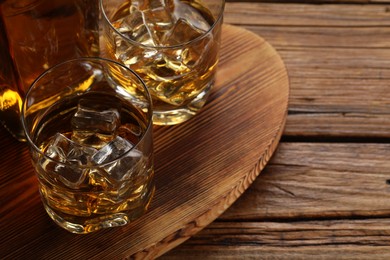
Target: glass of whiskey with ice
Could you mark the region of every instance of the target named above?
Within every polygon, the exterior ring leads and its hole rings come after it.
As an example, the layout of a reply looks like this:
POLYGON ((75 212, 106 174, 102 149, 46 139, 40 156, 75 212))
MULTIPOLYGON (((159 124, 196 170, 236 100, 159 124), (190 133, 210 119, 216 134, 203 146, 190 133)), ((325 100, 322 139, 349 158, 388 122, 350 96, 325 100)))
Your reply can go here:
POLYGON ((138 73, 144 81, 150 91, 153 101, 153 123, 159 125, 171 125, 183 122, 195 115, 204 105, 214 83, 219 58, 220 38, 224 6, 224 0, 100 0, 102 19, 101 56, 119 61, 138 73))
POLYGON ((30 148, 32 162, 39 181, 39 188, 43 204, 49 216, 60 226, 73 233, 83 234, 109 227, 122 226, 141 216, 148 208, 154 192, 154 180, 152 130, 152 107, 150 94, 143 82, 136 73, 119 63, 101 58, 80 58, 62 63, 49 69, 36 79, 26 94, 22 109, 22 123, 30 148))

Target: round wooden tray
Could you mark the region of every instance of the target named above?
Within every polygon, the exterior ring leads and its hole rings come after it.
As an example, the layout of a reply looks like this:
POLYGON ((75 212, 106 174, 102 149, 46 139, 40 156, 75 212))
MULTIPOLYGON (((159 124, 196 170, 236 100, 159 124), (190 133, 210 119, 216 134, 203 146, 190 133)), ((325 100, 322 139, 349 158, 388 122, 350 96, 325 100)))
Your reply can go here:
POLYGON ((6 137, 5 131, 0 131, 0 143, 2 151, 0 162, 0 193, 1 197, 0 222, 0 259, 16 259, 25 257, 44 259, 74 258, 91 259, 153 258, 158 256, 181 243, 206 226, 226 210, 250 185, 267 163, 275 149, 281 136, 286 119, 289 90, 288 76, 283 62, 276 51, 265 40, 250 32, 234 26, 224 25, 222 36, 221 58, 216 84, 206 105, 197 116, 180 125, 154 128, 155 152, 156 193, 150 209, 147 214, 127 226, 109 229, 86 235, 74 235, 56 226, 45 213, 38 194, 37 182, 30 163, 26 146, 6 137))

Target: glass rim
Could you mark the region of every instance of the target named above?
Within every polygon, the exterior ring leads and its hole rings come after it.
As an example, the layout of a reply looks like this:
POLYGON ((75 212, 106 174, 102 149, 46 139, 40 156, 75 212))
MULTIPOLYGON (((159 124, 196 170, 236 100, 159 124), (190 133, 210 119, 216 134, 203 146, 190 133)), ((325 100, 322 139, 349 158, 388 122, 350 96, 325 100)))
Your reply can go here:
POLYGON ((220 8, 218 11, 218 15, 214 22, 207 31, 206 31, 199 36, 189 41, 178 44, 167 46, 158 46, 146 45, 132 39, 128 37, 120 32, 112 25, 111 21, 107 16, 105 9, 102 2, 106 0, 99 0, 101 12, 104 20, 108 24, 111 29, 121 37, 134 44, 143 48, 158 49, 174 49, 183 47, 197 41, 201 40, 207 36, 222 20, 225 4, 225 0, 220 0, 221 2, 220 8))
POLYGON ((26 125, 27 125, 25 113, 26 108, 27 98, 26 98, 32 90, 35 84, 49 73, 59 67, 76 62, 85 61, 102 62, 114 64, 128 71, 132 74, 138 79, 146 93, 146 95, 150 105, 147 114, 147 120, 148 120, 146 128, 143 134, 138 141, 134 146, 117 157, 107 162, 101 164, 91 165, 78 165, 77 167, 82 169, 91 168, 103 167, 112 163, 124 157, 132 151, 136 149, 140 143, 144 140, 147 132, 152 131, 153 122, 152 120, 153 114, 152 107, 152 99, 149 91, 146 85, 140 76, 135 72, 131 69, 120 63, 116 61, 100 57, 79 57, 81 58, 70 59, 57 64, 49 68, 39 75, 33 82, 26 93, 22 103, 21 118, 22 127, 26 137, 26 140, 31 147, 42 156, 48 160, 52 161, 60 165, 75 166, 68 163, 61 162, 48 156, 44 153, 39 148, 32 139, 26 125))

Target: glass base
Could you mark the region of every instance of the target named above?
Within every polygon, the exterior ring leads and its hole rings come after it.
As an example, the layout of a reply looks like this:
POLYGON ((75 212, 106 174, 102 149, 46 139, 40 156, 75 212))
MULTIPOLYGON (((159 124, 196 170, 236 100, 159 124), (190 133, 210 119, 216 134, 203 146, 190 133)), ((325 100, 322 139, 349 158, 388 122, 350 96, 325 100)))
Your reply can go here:
POLYGON ((77 217, 66 214, 60 213, 51 208, 43 200, 44 207, 46 211, 53 221, 58 225, 68 231, 77 234, 85 234, 107 228, 123 226, 133 221, 143 215, 147 210, 150 204, 152 198, 154 194, 155 188, 152 188, 147 195, 147 199, 144 204, 140 206, 129 211, 110 214, 93 217, 77 217))
POLYGON ((169 110, 160 111, 158 108, 154 108, 153 115, 153 124, 158 125, 173 125, 181 123, 186 121, 191 118, 198 113, 200 109, 204 106, 209 95, 211 89, 215 82, 210 82, 204 90, 198 94, 198 96, 189 103, 187 105, 176 108, 173 108, 169 110))

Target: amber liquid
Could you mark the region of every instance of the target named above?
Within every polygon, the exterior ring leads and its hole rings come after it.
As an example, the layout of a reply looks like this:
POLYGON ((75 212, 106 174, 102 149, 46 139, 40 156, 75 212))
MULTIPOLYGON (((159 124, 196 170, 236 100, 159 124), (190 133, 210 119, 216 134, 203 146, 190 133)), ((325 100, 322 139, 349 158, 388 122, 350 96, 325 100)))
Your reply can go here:
POLYGON ((98 55, 98 1, 76 0, 6 0, 0 2, 0 56, 1 60, 0 67, 0 118, 13 135, 19 137, 21 132, 19 120, 21 102, 27 90, 36 78, 47 69, 63 61, 77 57, 98 55))

